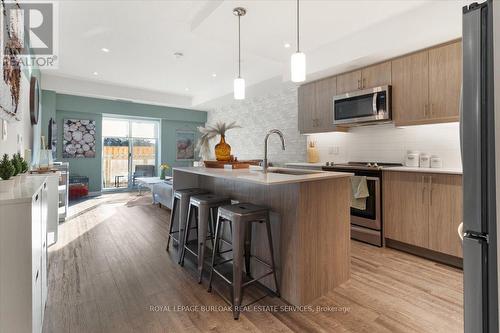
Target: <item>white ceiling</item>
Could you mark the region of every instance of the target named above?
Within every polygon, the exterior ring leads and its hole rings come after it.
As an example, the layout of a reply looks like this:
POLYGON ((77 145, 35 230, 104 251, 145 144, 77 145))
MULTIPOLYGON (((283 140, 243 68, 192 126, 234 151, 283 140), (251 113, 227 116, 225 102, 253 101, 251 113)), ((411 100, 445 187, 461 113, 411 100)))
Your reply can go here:
MULTIPOLYGON (((242 18, 242 75, 250 86, 278 76, 284 81, 289 81, 289 58, 295 47, 295 0, 265 0, 123 1, 59 1, 59 49, 59 70, 44 70, 44 75, 50 76, 45 87, 65 92, 93 95, 105 94, 106 86, 115 88, 106 97, 125 98, 116 94, 116 86, 124 86, 130 99, 134 99, 133 88, 139 88, 141 92, 151 91, 146 99, 163 104, 194 106, 230 93, 237 68, 237 19, 231 12, 235 6, 244 6, 248 14, 242 18), (72 79, 82 80, 86 86, 86 92, 78 92, 78 84, 69 85, 67 81, 72 79), (89 81, 99 82, 95 93, 88 92, 89 81), (185 56, 177 60, 173 52, 182 52, 185 56), (110 49, 109 53, 101 52, 102 47, 110 49), (285 41, 291 44, 291 48, 284 48, 285 41)), ((336 73, 461 36, 461 6, 470 1, 452 0, 301 0, 301 48, 307 55, 308 79, 336 73)))

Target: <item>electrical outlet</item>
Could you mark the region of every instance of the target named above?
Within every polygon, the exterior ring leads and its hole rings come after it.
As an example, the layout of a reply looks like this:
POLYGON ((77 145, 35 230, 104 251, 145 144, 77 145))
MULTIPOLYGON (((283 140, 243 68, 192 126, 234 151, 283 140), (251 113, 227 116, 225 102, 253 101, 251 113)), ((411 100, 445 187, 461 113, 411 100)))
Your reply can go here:
POLYGON ((338 146, 330 146, 328 150, 329 155, 338 155, 340 150, 340 147, 338 146))

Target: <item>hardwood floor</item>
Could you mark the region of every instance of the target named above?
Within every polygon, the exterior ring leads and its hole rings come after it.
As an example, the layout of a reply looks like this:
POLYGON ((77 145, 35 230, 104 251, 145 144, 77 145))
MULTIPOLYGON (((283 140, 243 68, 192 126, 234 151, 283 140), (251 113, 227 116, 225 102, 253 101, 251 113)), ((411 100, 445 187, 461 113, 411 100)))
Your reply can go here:
MULTIPOLYGON (((49 296, 45 315, 44 332, 247 332, 463 332, 462 288, 462 271, 390 249, 382 249, 352 241, 352 278, 302 311, 287 311, 285 303, 275 297, 268 296, 258 300, 264 293, 258 286, 245 289, 244 304, 256 300, 241 316, 240 321, 235 321, 227 310, 227 305, 217 293, 206 293, 206 281, 201 285, 196 284, 196 274, 190 258, 186 257, 186 268, 176 264, 176 251, 165 252, 169 211, 151 205, 150 196, 109 194, 95 207, 61 225, 59 242, 49 249, 49 296), (215 307, 210 309, 197 310, 194 306, 215 307)), ((222 285, 218 284, 215 288, 224 293, 222 285)))

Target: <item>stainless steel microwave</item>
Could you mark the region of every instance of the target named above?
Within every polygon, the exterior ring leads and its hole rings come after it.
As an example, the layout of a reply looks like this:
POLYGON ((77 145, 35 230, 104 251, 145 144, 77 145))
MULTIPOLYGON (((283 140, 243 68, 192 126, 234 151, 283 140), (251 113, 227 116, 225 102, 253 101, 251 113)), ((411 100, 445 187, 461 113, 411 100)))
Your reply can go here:
POLYGON ((333 123, 347 125, 361 125, 376 122, 389 122, 391 119, 391 86, 387 85, 378 87, 346 93, 333 97, 333 123))

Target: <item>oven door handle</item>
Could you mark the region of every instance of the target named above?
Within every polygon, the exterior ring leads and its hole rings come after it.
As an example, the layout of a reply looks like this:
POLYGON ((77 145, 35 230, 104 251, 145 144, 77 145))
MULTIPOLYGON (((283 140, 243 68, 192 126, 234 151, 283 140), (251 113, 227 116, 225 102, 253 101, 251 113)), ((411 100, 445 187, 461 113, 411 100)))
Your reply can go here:
POLYGON ((377 101, 378 97, 378 93, 374 93, 373 96, 372 104, 373 112, 374 115, 378 115, 377 101))
POLYGON ((366 179, 368 180, 375 181, 379 182, 380 180, 380 178, 378 177, 368 177, 367 175, 366 179))

